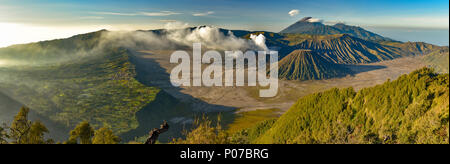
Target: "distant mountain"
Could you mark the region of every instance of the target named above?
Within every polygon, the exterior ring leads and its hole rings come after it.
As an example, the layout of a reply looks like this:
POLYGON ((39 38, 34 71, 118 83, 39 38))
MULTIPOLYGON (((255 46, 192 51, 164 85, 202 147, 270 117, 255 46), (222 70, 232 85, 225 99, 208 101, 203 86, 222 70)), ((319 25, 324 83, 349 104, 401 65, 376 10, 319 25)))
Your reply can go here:
POLYGON ((353 37, 348 34, 337 34, 339 35, 323 36, 313 36, 313 38, 303 39, 305 40, 299 40, 297 35, 287 35, 286 39, 291 41, 292 45, 299 49, 309 49, 321 54, 328 60, 333 63, 344 64, 370 63, 393 59, 404 56, 403 51, 399 48, 380 44, 353 37))
POLYGON ((279 63, 279 79, 296 80, 316 80, 325 79, 344 76, 350 74, 350 70, 341 65, 333 63, 329 61, 320 55, 310 50, 295 50, 287 56, 282 59, 279 63))
POLYGON ((402 51, 408 55, 412 55, 417 56, 426 55, 433 52, 440 51, 444 49, 448 49, 448 47, 444 47, 438 46, 435 45, 422 42, 408 42, 401 44, 397 44, 396 47, 398 47, 402 49, 402 51))
POLYGON ((366 30, 360 27, 346 25, 342 23, 339 23, 332 26, 326 25, 319 21, 315 21, 312 17, 305 17, 299 21, 283 30, 280 33, 306 34, 319 35, 323 35, 344 34, 348 34, 355 37, 366 40, 375 41, 393 41, 392 39, 386 38, 379 35, 366 30))
POLYGON ((384 37, 380 35, 366 30, 360 27, 356 26, 352 26, 341 23, 337 23, 339 24, 335 24, 333 27, 341 31, 341 33, 346 34, 348 34, 352 36, 366 40, 375 41, 393 41, 392 39, 384 37))
POLYGON ((339 64, 347 64, 370 63, 390 60, 401 57, 414 56, 421 56, 441 49, 446 47, 438 46, 421 42, 404 42, 406 43, 395 41, 378 41, 378 42, 366 40, 346 34, 323 35, 301 34, 284 33, 284 34, 260 31, 259 32, 243 31, 238 31, 236 36, 248 39, 251 34, 257 35, 262 34, 266 37, 266 45, 273 50, 277 50, 281 59, 297 49, 303 49, 312 50, 326 58, 328 61, 339 64))
POLYGON ((15 45, 4 48, 0 48, 0 57, 4 59, 12 59, 22 61, 32 62, 36 63, 47 62, 55 62, 59 60, 78 59, 81 55, 85 54, 93 49, 99 45, 101 37, 104 34, 109 32, 105 30, 101 30, 99 31, 77 35, 68 38, 51 40, 32 43, 15 45), (50 60, 56 60, 54 61, 48 61, 50 60))
MULTIPOLYGON (((273 50, 277 50, 281 59, 297 49, 308 49, 320 54, 330 62, 338 64, 347 64, 370 63, 390 60, 401 57, 410 56, 425 55, 429 53, 440 49, 440 46, 419 42, 408 42, 404 43, 391 40, 365 30, 359 27, 350 26, 340 23, 333 26, 328 26, 314 20, 309 16, 296 23, 297 25, 311 28, 303 28, 300 30, 306 30, 301 33, 276 33, 264 31, 255 31, 235 30, 219 29, 225 35, 229 35, 230 30, 236 37, 250 39, 250 34, 257 35, 261 34, 265 36, 267 46, 273 50)), ((157 34, 164 34, 166 30, 150 30, 157 34)), ((296 26, 294 25, 286 29, 293 30, 296 26)), ((190 30, 196 29, 191 27, 190 30)))
POLYGON ((312 17, 305 17, 299 21, 283 30, 279 33, 297 33, 306 34, 325 35, 339 34, 342 32, 341 31, 333 27, 322 24, 324 23, 318 22, 312 22, 312 17))

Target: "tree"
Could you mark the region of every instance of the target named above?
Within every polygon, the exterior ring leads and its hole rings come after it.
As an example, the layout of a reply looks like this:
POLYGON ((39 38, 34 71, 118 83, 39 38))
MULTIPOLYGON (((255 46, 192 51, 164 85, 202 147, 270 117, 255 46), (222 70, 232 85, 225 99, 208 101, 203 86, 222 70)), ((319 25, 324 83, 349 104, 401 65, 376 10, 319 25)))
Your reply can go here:
POLYGON ((49 131, 41 121, 37 121, 33 122, 28 133, 27 138, 27 143, 24 144, 50 144, 54 142, 50 139, 49 140, 45 140, 44 134, 47 133, 49 133, 49 131))
POLYGON ((2 125, 1 127, 0 125, 0 144, 6 144, 8 143, 7 140, 9 137, 7 130, 7 126, 6 125, 2 125))
POLYGON ((154 144, 156 143, 158 138, 160 134, 167 132, 169 130, 169 126, 167 122, 165 120, 164 123, 160 126, 159 130, 158 128, 156 128, 151 131, 150 130, 149 137, 145 143, 146 144, 154 144))
POLYGON ((188 132, 184 135, 186 135, 186 139, 185 140, 181 139, 175 140, 174 139, 172 143, 179 144, 226 144, 231 143, 230 139, 228 135, 222 128, 220 124, 221 120, 219 114, 218 118, 217 125, 214 126, 212 121, 210 120, 205 116, 204 115, 202 119, 196 119, 194 122, 194 126, 195 128, 190 132, 188 132))
POLYGON ((22 107, 19 112, 14 118, 14 119, 10 128, 10 136, 13 141, 13 143, 19 144, 23 144, 27 142, 27 135, 30 130, 32 122, 28 120, 28 114, 30 109, 26 107, 22 107))
POLYGON ((80 144, 92 144, 92 140, 91 139, 94 135, 94 130, 90 125, 89 123, 85 121, 76 126, 70 133, 70 135, 69 140, 65 143, 70 144, 78 144, 78 140, 80 144))
POLYGON ((96 130, 93 138, 92 141, 93 144, 118 144, 121 140, 119 137, 113 134, 112 130, 111 130, 107 128, 101 128, 97 130, 96 130))
MULTIPOLYGON (((45 140, 45 133, 49 133, 49 131, 42 122, 38 121, 33 122, 29 120, 28 121, 28 116, 30 109, 26 107, 22 107, 17 115, 15 116, 10 128, 10 133, 8 137, 12 139, 12 143, 19 144, 49 144, 54 142, 51 140, 45 140)), ((5 131, 4 128, 3 131, 5 131)))

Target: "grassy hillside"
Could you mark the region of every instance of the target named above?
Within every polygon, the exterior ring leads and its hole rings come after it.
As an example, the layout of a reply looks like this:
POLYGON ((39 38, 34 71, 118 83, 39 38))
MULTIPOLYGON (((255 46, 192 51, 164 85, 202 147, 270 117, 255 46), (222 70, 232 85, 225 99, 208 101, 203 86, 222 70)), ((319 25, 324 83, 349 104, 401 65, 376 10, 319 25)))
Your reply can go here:
POLYGON ((274 119, 279 117, 281 112, 279 109, 259 109, 261 110, 237 112, 234 116, 236 118, 233 118, 231 123, 227 125, 227 131, 231 133, 237 132, 241 130, 253 127, 256 124, 263 121, 268 120, 274 119))
POLYGON ((296 80, 316 80, 332 78, 337 77, 341 77, 351 73, 351 71, 341 65, 336 64, 328 61, 321 55, 314 52, 310 50, 296 50, 290 54, 282 59, 279 63, 279 79, 296 80))
POLYGON ((102 125, 108 127, 119 133, 128 131, 137 127, 138 125, 135 114, 146 105, 154 100, 160 89, 145 86, 134 79, 135 75, 134 68, 129 60, 128 51, 124 49, 115 49, 113 50, 105 50, 103 55, 92 57, 79 62, 47 66, 12 68, 0 73, 0 74, 14 77, 0 85, 0 89, 12 97, 28 106, 38 113, 48 117, 52 120, 63 124, 69 127, 74 125, 83 120, 89 121, 96 126, 102 125))
POLYGON ((13 46, 0 49, 0 59, 14 61, 21 65, 0 68, 0 91, 11 98, 29 107, 38 114, 47 117, 51 120, 70 128, 82 121, 88 121, 95 127, 105 126, 110 128, 119 134, 129 131, 139 126, 136 113, 155 100, 156 95, 161 91, 157 88, 145 86, 135 79, 136 75, 134 66, 130 61, 130 52, 126 49, 109 45, 100 45, 103 34, 108 31, 104 30, 76 36, 70 38, 13 46))
POLYGON ((414 56, 426 55, 435 51, 445 49, 445 47, 437 46, 435 45, 422 42, 407 42, 396 46, 402 49, 403 51, 409 55, 416 55, 414 56))
POLYGON ((22 105, 22 104, 12 99, 4 94, 0 92, 0 114, 1 112, 0 119, 0 123, 11 122, 13 117, 14 116, 15 116, 22 105), (11 110, 14 109, 16 110, 11 110))
POLYGON ((0 59, 13 60, 20 62, 26 62, 32 64, 48 63, 55 62, 72 60, 76 60, 80 58, 89 55, 90 52, 96 48, 98 48, 102 38, 100 37, 109 31, 104 30, 100 31, 78 35, 69 38, 46 41, 39 42, 27 44, 15 45, 8 47, 0 49, 0 59))
POLYGON ((249 143, 420 143, 449 143, 449 74, 437 75, 431 69, 425 68, 401 77, 397 80, 356 92, 351 88, 345 89, 334 89, 322 93, 318 93, 301 98, 292 108, 277 120, 265 122, 253 128, 247 129, 234 138, 247 138, 249 143))
POLYGON ((426 63, 432 67, 438 72, 445 73, 449 73, 449 51, 448 47, 445 49, 439 50, 431 53, 425 56, 425 59, 426 63))

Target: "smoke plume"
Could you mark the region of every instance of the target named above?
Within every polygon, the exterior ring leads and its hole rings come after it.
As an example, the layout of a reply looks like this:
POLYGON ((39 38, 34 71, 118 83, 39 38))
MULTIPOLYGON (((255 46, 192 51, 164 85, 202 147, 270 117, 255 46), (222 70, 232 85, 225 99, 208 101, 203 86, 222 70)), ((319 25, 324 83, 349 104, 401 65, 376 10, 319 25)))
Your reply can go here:
POLYGON ((226 32, 216 27, 203 26, 192 28, 187 28, 185 24, 170 24, 166 25, 165 29, 157 31, 144 31, 122 32, 110 32, 104 35, 103 40, 103 44, 112 45, 136 49, 168 49, 175 50, 181 47, 191 47, 195 43, 201 43, 203 47, 210 49, 231 51, 242 50, 268 50, 268 49, 265 43, 265 39, 264 35, 251 35, 250 40, 236 37, 231 31, 226 32))

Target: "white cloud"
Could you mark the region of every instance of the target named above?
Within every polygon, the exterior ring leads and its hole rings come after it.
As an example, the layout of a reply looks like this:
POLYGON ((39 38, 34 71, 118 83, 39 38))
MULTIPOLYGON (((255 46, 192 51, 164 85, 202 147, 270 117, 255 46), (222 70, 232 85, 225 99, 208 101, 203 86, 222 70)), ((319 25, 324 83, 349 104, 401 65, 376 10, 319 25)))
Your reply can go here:
POLYGON ((321 19, 313 18, 309 18, 311 19, 306 20, 311 23, 322 22, 322 20, 321 19))
POLYGON ((158 21, 168 23, 174 22, 177 22, 177 20, 163 19, 158 21))
POLYGON ((257 35, 251 34, 250 37, 254 42, 256 45, 257 46, 261 49, 265 51, 269 51, 269 50, 266 44, 266 40, 265 36, 261 34, 257 35))
POLYGON ((331 20, 326 20, 328 21, 324 21, 322 22, 327 25, 331 25, 340 24, 338 23, 346 24, 346 22, 345 21, 331 20))
POLYGON ((202 43, 203 46, 209 49, 232 51, 243 50, 241 51, 252 50, 267 50, 267 47, 265 43, 265 37, 262 35, 257 36, 253 34, 251 39, 246 39, 237 37, 230 31, 227 33, 223 33, 219 28, 207 26, 203 26, 194 28, 187 28, 188 24, 180 22, 173 23, 166 24, 166 32, 163 34, 156 34, 152 32, 132 31, 127 31, 111 32, 106 34, 103 39, 105 44, 111 44, 120 45, 121 47, 134 48, 159 49, 178 49, 180 46, 185 47, 189 47, 196 43, 202 43))
POLYGON ((194 16, 206 16, 214 14, 216 12, 210 11, 203 13, 197 13, 191 14, 194 16))
POLYGON ((183 13, 179 13, 170 11, 162 11, 160 12, 143 12, 139 13, 142 15, 149 16, 163 16, 178 15, 183 13))
POLYGON ((123 16, 135 16, 139 14, 134 13, 127 13, 111 12, 93 12, 94 14, 103 15, 108 15, 123 16))
POLYGON ((187 23, 176 21, 174 22, 169 22, 164 25, 164 29, 171 30, 176 30, 189 28, 190 25, 187 23))
POLYGON ((292 10, 288 13, 291 17, 293 17, 297 15, 300 13, 300 10, 296 9, 292 10))
POLYGON ((79 17, 79 19, 88 20, 93 20, 104 19, 104 17, 96 16, 87 16, 83 17, 79 17))
POLYGON ((106 15, 123 16, 150 16, 154 17, 159 16, 163 16, 178 15, 183 13, 179 13, 170 11, 161 11, 159 12, 145 12, 133 13, 129 13, 111 12, 93 12, 93 14, 102 15, 106 15))

